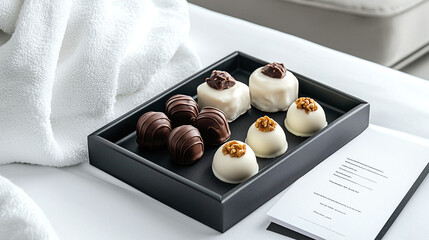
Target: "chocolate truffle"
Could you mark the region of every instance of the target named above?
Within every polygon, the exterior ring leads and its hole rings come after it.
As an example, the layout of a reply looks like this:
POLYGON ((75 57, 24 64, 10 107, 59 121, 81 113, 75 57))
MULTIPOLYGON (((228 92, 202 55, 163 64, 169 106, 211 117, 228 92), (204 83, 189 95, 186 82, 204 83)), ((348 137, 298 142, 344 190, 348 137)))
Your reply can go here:
POLYGON ((204 144, 213 145, 222 144, 230 138, 231 134, 225 113, 218 109, 213 107, 204 107, 200 112, 196 120, 194 125, 199 131, 204 140, 204 144))
POLYGON ((170 153, 171 158, 173 162, 182 165, 190 164, 200 159, 204 152, 204 147, 203 140, 198 129, 190 125, 183 125, 174 129, 169 136, 168 141, 168 146, 170 153))
POLYGON ((140 146, 151 149, 158 148, 163 146, 167 143, 169 134, 172 130, 169 119, 164 113, 160 112, 147 112, 140 117, 137 123, 136 130, 136 141, 140 146))
POLYGON ((221 110, 226 114, 228 122, 232 122, 241 115, 251 108, 250 101, 249 89, 247 85, 234 79, 229 73, 222 71, 214 70, 209 78, 206 79, 206 82, 198 86, 197 91, 198 99, 198 103, 201 108, 208 106, 216 107, 221 110))
POLYGON ((271 63, 257 69, 251 74, 249 81, 249 86, 252 105, 261 110, 267 112, 285 111, 298 97, 298 81, 296 77, 284 67, 284 64, 280 63, 271 63))
POLYGON ((258 172, 259 168, 256 158, 255 154, 251 148, 244 143, 239 141, 234 140, 226 143, 219 147, 214 156, 212 166, 212 170, 215 176, 220 180, 227 183, 237 184, 244 181, 252 176, 258 172))
POLYGON ((251 125, 247 133, 247 137, 245 141, 254 151, 257 157, 266 158, 272 158, 277 157, 285 153, 288 147, 288 144, 286 140, 286 136, 282 128, 272 119, 267 116, 265 116, 258 119, 255 123, 251 125))
POLYGON ((297 136, 307 137, 311 136, 328 125, 327 124, 325 113, 323 109, 317 102, 310 98, 306 97, 301 97, 294 102, 290 107, 287 113, 285 121, 285 126, 288 131, 297 136))
POLYGON ((168 99, 166 103, 166 112, 171 121, 172 128, 182 125, 193 125, 198 115, 198 105, 196 101, 191 97, 186 95, 178 94, 168 99))

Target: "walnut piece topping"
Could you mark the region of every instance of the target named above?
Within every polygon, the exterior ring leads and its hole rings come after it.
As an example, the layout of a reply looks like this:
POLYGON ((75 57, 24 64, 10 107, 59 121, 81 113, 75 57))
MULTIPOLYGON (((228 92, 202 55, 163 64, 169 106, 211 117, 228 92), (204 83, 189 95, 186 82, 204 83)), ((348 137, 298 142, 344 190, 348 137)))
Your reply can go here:
POLYGON ((259 118, 255 123, 255 127, 259 129, 260 131, 265 132, 273 131, 275 128, 277 124, 275 121, 267 116, 266 116, 259 118))
POLYGON ((234 140, 235 141, 230 141, 225 144, 222 149, 222 153, 225 155, 229 154, 231 157, 235 157, 239 158, 244 155, 245 155, 246 151, 246 146, 245 144, 241 144, 238 142, 234 140))
POLYGON ((313 99, 306 97, 302 97, 298 99, 295 102, 297 106, 297 109, 304 109, 307 114, 308 114, 313 111, 316 111, 318 108, 315 101, 313 99))

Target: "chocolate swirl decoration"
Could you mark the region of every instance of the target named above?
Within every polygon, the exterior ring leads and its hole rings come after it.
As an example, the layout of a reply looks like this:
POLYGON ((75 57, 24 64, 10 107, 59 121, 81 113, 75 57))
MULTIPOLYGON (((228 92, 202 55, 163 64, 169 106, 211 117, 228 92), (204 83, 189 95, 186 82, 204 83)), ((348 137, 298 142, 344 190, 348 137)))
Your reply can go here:
POLYGON ((229 125, 227 121, 226 114, 222 111, 216 108, 212 107, 204 107, 200 112, 196 120, 194 125, 200 132, 205 144, 212 145, 216 145, 221 144, 229 139, 231 135, 229 125))
POLYGON ((284 77, 286 73, 286 71, 285 67, 283 63, 279 63, 276 62, 268 64, 262 68, 261 72, 265 75, 272 78, 278 78, 280 79, 284 77))
POLYGON ((164 113, 160 112, 147 112, 140 117, 137 123, 136 130, 136 134, 137 136, 136 141, 139 145, 139 146, 151 149, 159 148, 167 144, 169 134, 172 130, 169 119, 164 113))
POLYGON ((203 140, 198 129, 190 125, 184 125, 178 127, 173 130, 169 136, 168 141, 168 145, 172 161, 177 164, 184 165, 193 163, 201 158, 204 152, 204 145, 203 140))
POLYGON ((186 95, 178 94, 168 99, 166 103, 166 112, 171 121, 171 124, 173 128, 183 125, 193 125, 198 115, 198 105, 196 101, 191 97, 186 95))
POLYGON ((219 90, 227 89, 233 87, 236 83, 236 81, 228 72, 224 71, 214 70, 211 75, 210 78, 206 78, 206 81, 209 86, 214 89, 219 90))

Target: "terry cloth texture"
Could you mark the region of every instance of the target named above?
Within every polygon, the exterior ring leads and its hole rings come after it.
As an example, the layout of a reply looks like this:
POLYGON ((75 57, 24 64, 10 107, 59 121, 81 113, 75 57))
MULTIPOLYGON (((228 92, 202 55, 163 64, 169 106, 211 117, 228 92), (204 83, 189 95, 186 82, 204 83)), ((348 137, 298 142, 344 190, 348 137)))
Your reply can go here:
POLYGON ((0 176, 0 239, 17 240, 53 240, 58 238, 55 232, 43 213, 37 205, 19 188, 6 179, 0 176))
POLYGON ((79 0, 2 0, 0 4, 0 115, 0 163, 21 162, 53 166, 67 166, 87 160, 87 135, 116 117, 142 103, 200 68, 199 60, 187 42, 189 28, 188 3, 183 0, 123 0, 115 1, 99 0, 95 1, 79 0))

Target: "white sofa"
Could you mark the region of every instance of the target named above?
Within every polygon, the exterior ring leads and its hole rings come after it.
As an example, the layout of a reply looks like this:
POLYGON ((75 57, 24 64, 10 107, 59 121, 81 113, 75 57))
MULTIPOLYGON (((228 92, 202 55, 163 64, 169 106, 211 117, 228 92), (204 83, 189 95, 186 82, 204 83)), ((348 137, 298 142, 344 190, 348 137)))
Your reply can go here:
POLYGON ((368 60, 399 69, 429 51, 429 0, 423 0, 296 0, 218 0, 214 1, 200 0, 188 0, 191 2, 209 9, 249 21, 301 37, 328 47, 360 57, 368 60))

